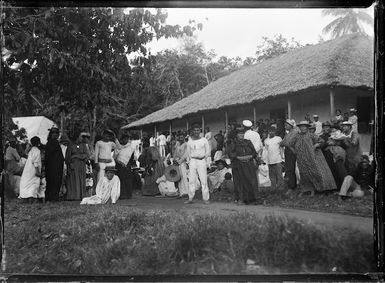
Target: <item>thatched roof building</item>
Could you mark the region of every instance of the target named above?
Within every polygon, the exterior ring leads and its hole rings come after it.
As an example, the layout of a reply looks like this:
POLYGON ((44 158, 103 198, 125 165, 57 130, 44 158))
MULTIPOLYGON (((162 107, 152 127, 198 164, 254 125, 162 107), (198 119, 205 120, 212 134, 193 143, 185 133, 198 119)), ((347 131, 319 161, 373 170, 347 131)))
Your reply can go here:
POLYGON ((128 125, 122 128, 138 128, 161 122, 169 121, 200 113, 253 103, 261 103, 267 99, 285 96, 295 93, 302 93, 326 87, 345 87, 366 90, 373 90, 373 40, 369 37, 358 34, 352 34, 315 45, 304 47, 254 65, 243 68, 213 82, 206 87, 166 108, 162 109, 128 125))

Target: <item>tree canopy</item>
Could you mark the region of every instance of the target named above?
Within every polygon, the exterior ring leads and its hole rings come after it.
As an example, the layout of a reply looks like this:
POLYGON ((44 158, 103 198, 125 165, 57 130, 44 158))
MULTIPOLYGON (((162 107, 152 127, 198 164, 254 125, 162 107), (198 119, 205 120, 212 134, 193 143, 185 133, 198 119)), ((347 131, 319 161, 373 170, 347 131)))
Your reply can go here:
POLYGON ((325 9, 321 12, 323 16, 332 16, 337 18, 324 27, 323 33, 327 34, 331 34, 332 38, 336 38, 345 34, 356 33, 366 33, 364 28, 362 24, 364 23, 369 25, 373 27, 374 23, 373 19, 370 15, 363 11, 357 11, 354 9, 325 9))
POLYGON ((6 120, 13 116, 44 115, 58 122, 58 106, 63 103, 68 109, 68 117, 80 127, 85 127, 94 132, 110 120, 129 119, 131 115, 135 116, 138 111, 134 111, 130 104, 142 105, 140 109, 145 109, 146 101, 153 103, 153 98, 147 98, 146 94, 151 93, 151 88, 141 77, 150 63, 147 54, 146 44, 155 38, 168 37, 179 37, 183 35, 191 35, 198 27, 190 25, 183 27, 177 25, 173 26, 166 24, 167 12, 158 8, 155 13, 142 9, 132 9, 126 14, 122 8, 17 8, 8 6, 5 10, 4 32, 5 46, 1 52, 8 54, 3 61, 5 86, 6 120), (137 60, 136 65, 132 67, 126 57, 132 52, 140 52, 141 56, 137 60))

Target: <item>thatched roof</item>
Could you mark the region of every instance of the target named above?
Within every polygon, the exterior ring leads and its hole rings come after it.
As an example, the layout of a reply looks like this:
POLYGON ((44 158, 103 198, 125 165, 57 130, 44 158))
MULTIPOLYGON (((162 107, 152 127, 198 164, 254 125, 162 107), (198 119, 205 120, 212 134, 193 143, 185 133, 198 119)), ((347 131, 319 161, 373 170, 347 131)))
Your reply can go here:
POLYGON ((289 52, 280 56, 242 69, 234 72, 213 82, 199 91, 165 108, 150 114, 145 117, 126 126, 123 128, 131 128, 181 118, 187 115, 191 114, 259 101, 271 97, 293 93, 311 88, 315 88, 331 86, 339 86, 373 88, 373 40, 369 37, 357 34, 353 34, 319 44, 306 47, 289 52))

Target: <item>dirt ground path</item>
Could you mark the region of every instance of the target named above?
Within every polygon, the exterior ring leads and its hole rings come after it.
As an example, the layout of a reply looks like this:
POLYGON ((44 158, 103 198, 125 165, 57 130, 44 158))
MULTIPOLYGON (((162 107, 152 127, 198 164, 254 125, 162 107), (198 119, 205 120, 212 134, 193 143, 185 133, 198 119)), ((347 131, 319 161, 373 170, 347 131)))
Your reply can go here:
POLYGON ((206 206, 200 199, 191 204, 184 204, 184 199, 147 197, 139 196, 135 196, 131 199, 127 200, 119 200, 117 205, 126 206, 143 210, 150 210, 154 209, 159 210, 183 211, 202 214, 204 213, 225 214, 244 212, 245 211, 255 213, 259 217, 263 217, 271 215, 280 216, 293 217, 318 226, 326 226, 331 228, 334 226, 354 228, 367 233, 372 233, 373 229, 373 218, 355 216, 339 214, 319 212, 277 207, 272 207, 260 205, 252 205, 248 206, 222 202, 213 202, 206 206))

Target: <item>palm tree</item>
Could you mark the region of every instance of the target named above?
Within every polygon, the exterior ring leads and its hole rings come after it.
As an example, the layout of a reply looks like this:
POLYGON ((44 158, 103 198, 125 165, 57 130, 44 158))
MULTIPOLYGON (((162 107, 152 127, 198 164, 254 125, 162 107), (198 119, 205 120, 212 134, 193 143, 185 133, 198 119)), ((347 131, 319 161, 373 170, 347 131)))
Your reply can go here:
POLYGON ((328 34, 326 33, 331 33, 333 39, 345 34, 354 33, 366 33, 361 23, 366 23, 373 27, 373 19, 370 15, 363 11, 356 11, 353 9, 324 9, 322 12, 322 16, 329 16, 338 17, 330 23, 323 29, 323 33, 328 34))

